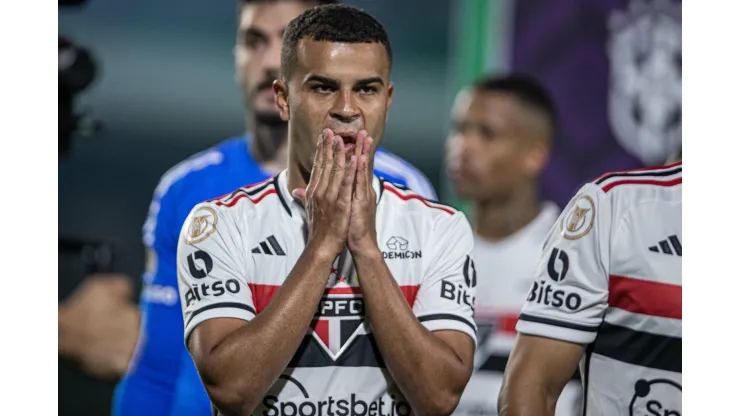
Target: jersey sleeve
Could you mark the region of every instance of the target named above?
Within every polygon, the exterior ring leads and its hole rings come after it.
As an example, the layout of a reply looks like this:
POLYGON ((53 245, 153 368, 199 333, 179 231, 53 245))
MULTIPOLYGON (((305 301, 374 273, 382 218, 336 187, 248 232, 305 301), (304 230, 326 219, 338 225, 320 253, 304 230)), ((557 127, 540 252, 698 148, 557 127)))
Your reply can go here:
POLYGON ((178 285, 184 323, 185 341, 197 325, 209 319, 220 318, 232 318, 250 320, 256 315, 248 279, 251 275, 246 256, 247 251, 241 238, 246 232, 243 222, 239 224, 229 215, 234 213, 225 210, 234 208, 220 208, 213 203, 201 203, 194 208, 183 225, 178 243, 177 262, 178 285))
POLYGON ((607 306, 610 256, 610 234, 612 225, 612 208, 610 198, 595 184, 586 184, 569 203, 548 235, 536 271, 534 281, 520 315, 516 328, 519 333, 546 337, 586 345, 594 340, 607 306))
POLYGON ((477 343, 477 329, 473 316, 473 310, 477 281, 474 262, 472 257, 473 243, 472 231, 466 218, 460 211, 451 216, 446 216, 436 224, 428 245, 429 253, 422 253, 430 259, 424 275, 413 308, 414 313, 422 324, 430 331, 447 330, 455 330, 466 333, 477 343))

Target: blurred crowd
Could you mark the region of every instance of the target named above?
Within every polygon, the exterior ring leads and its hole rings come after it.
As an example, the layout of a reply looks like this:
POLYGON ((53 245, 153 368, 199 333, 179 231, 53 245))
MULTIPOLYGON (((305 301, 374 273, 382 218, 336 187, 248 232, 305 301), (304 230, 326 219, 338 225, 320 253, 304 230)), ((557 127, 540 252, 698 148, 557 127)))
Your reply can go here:
MULTIPOLYGON (((455 414, 496 414, 496 396, 516 334, 514 329, 546 236, 575 190, 604 171, 667 164, 681 158, 681 4, 674 1, 586 1, 562 3, 472 1, 463 6, 443 1, 431 2, 441 17, 455 9, 456 25, 449 25, 450 48, 469 48, 472 54, 485 54, 470 44, 482 44, 506 57, 496 64, 456 62, 448 64, 448 69, 467 74, 448 87, 450 99, 439 93, 448 120, 439 122, 441 137, 424 143, 424 137, 414 137, 394 146, 398 132, 389 124, 383 159, 374 166, 389 178, 426 197, 463 209, 473 228, 478 289, 474 307, 479 336, 474 373, 455 414), (456 26, 488 19, 475 35, 456 26), (507 35, 493 35, 506 25, 507 35)), ((95 152, 105 152, 105 143, 95 116, 86 111, 85 95, 96 88, 93 79, 106 78, 106 71, 96 71, 94 53, 59 34, 60 152, 60 224, 66 213, 98 211, 80 236, 60 226, 60 293, 59 310, 60 414, 173 414, 210 414, 210 408, 182 339, 182 316, 173 261, 177 235, 190 208, 200 201, 220 195, 249 181, 257 182, 285 170, 287 159, 287 127, 275 108, 272 85, 280 73, 282 35, 287 24, 305 9, 327 1, 289 1, 237 1, 229 16, 212 17, 219 21, 235 21, 233 53, 236 88, 245 107, 231 101, 236 116, 231 133, 182 144, 174 132, 168 142, 156 145, 132 137, 131 151, 119 163, 133 173, 117 181, 154 197, 151 202, 136 206, 94 176, 113 167, 95 163, 95 152), (119 227, 143 236, 143 246, 98 230, 114 230, 119 227), (137 260, 139 249, 145 252, 143 268, 137 260), (148 179, 137 181, 145 171, 148 179)), ((579 415, 581 388, 577 372, 558 402, 558 415, 579 415)), ((405 19, 419 19, 425 2, 418 1, 400 11, 405 19)), ((393 10, 397 2, 357 2, 360 7, 393 10)), ((416 57, 393 56, 403 67, 413 67, 416 57)), ((391 107, 391 118, 400 123, 414 123, 391 107)), ((60 13, 85 15, 85 9, 64 10, 60 2, 60 13)), ((408 32, 409 44, 429 42, 408 32)), ((174 116, 172 125, 186 122, 174 116)), ((125 137, 131 129, 116 133, 125 137)))

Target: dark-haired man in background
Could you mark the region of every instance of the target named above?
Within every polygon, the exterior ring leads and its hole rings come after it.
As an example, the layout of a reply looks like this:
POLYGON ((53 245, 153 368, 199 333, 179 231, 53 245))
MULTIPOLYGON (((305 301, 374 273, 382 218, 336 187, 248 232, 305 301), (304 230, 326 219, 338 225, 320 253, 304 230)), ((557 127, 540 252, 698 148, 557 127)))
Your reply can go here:
POLYGON ((392 54, 386 31, 371 15, 349 6, 330 5, 311 8, 289 23, 283 39, 281 77, 273 86, 281 118, 288 122, 288 168, 271 180, 241 188, 223 197, 195 206, 184 226, 178 243, 177 272, 185 325, 185 341, 214 406, 222 413, 233 415, 444 415, 452 413, 472 371, 476 334, 471 300, 475 298, 475 267, 471 258, 473 236, 465 215, 372 174, 377 146, 381 142, 394 91, 390 78, 392 54))
MULTIPOLYGON (((452 111, 452 130, 448 138, 447 167, 456 195, 472 203, 472 222, 475 235, 474 255, 477 272, 477 292, 475 304, 475 317, 479 330, 479 345, 476 355, 474 372, 455 414, 495 415, 497 395, 501 385, 507 360, 516 336, 515 327, 519 312, 526 299, 545 238, 560 213, 558 205, 539 199, 540 176, 548 161, 555 128, 555 108, 546 90, 534 79, 524 75, 515 75, 485 77, 459 93, 452 111)), ((577 415, 578 383, 571 383, 565 393, 559 404, 558 415, 577 415)))
MULTIPOLYGON (((156 189, 144 230, 143 240, 148 252, 148 264, 144 276, 144 287, 141 298, 142 326, 136 352, 126 375, 117 387, 113 413, 120 416, 145 414, 168 415, 210 415, 210 405, 197 372, 182 340, 183 321, 177 291, 175 256, 179 231, 191 208, 200 202, 227 193, 240 186, 264 180, 284 169, 287 162, 287 123, 280 118, 274 103, 272 84, 279 74, 282 36, 287 24, 302 12, 313 6, 336 2, 323 0, 270 1, 266 0, 243 0, 239 2, 238 31, 234 50, 236 73, 244 95, 248 132, 223 142, 188 159, 169 170, 162 178, 156 189)), ((425 176, 408 163, 386 151, 378 149, 375 161, 375 172, 391 181, 405 185, 426 197, 436 199, 434 190, 425 176)))

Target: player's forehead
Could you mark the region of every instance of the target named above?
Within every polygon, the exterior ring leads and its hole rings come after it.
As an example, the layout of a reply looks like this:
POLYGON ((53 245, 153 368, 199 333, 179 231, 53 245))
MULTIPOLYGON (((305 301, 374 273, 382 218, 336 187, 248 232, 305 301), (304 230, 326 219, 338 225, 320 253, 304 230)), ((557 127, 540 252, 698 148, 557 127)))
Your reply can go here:
POLYGON ((310 3, 301 1, 277 1, 275 2, 259 2, 246 4, 241 7, 238 22, 238 28, 239 32, 243 33, 249 30, 259 32, 267 36, 281 36, 289 23, 295 18, 310 7, 310 3))
POLYGON ((482 123, 500 123, 508 119, 518 118, 522 109, 521 104, 517 98, 511 94, 503 92, 491 91, 469 88, 460 92, 457 97, 453 106, 452 115, 453 119, 458 120, 463 120, 474 121, 482 123))
POLYGON ((334 79, 340 82, 353 82, 357 80, 373 78, 381 78, 387 84, 390 70, 388 56, 384 45, 378 42, 366 43, 340 43, 321 41, 305 38, 298 41, 296 49, 296 75, 300 74, 300 78, 304 79, 312 75, 317 75, 334 79))

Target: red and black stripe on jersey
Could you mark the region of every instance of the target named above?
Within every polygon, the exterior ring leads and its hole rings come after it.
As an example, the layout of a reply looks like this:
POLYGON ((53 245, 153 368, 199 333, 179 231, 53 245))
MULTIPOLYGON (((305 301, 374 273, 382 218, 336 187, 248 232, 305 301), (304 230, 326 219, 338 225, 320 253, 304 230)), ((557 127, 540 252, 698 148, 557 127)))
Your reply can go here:
POLYGON ((591 182, 600 186, 605 193, 620 185, 646 185, 661 186, 665 187, 670 186, 674 186, 682 183, 682 162, 678 162, 671 165, 639 169, 627 171, 611 172, 605 174, 591 182))
MULTIPOLYGON (((655 334, 603 321, 599 326, 585 325, 522 313, 519 319, 588 332, 597 332, 596 340, 587 347, 587 352, 594 353, 619 361, 644 367, 668 371, 681 372, 682 362, 682 338, 655 334)), ((637 314, 661 318, 682 319, 682 287, 678 285, 644 280, 630 277, 611 275, 609 279, 609 291, 608 304, 610 308, 615 308, 637 314)))
POLYGON ((382 197, 383 192, 387 191, 404 201, 417 200, 430 208, 437 209, 452 215, 457 211, 455 208, 441 203, 440 202, 427 199, 415 193, 407 187, 394 183, 388 181, 381 178, 381 184, 380 188, 382 197))
POLYGON ((230 193, 214 199, 207 202, 214 202, 218 206, 233 207, 239 200, 246 199, 250 201, 254 204, 258 203, 265 197, 272 194, 278 194, 283 205, 287 208, 287 204, 277 190, 277 176, 276 176, 255 184, 240 188, 230 193))

